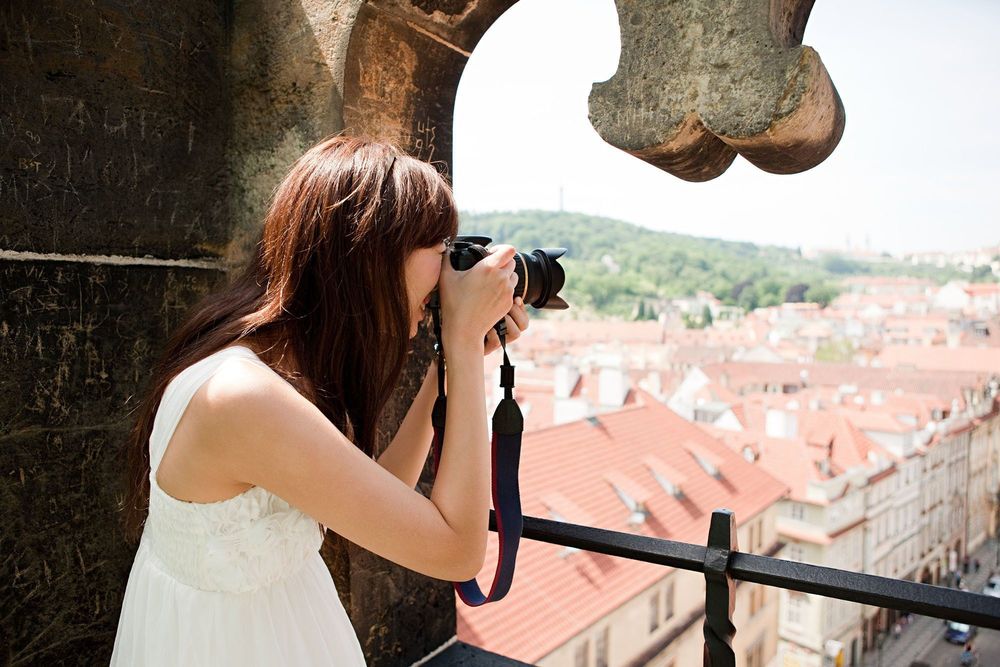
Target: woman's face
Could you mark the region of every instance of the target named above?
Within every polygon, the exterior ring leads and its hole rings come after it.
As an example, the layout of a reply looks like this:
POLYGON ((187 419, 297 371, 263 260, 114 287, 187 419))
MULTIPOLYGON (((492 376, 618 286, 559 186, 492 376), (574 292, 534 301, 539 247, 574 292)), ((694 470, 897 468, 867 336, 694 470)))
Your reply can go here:
POLYGON ((411 252, 405 260, 404 268, 410 315, 410 338, 414 337, 418 330, 418 325, 424 318, 426 304, 432 291, 436 288, 440 275, 443 256, 447 248, 446 243, 443 241, 436 245, 428 248, 420 248, 411 252))

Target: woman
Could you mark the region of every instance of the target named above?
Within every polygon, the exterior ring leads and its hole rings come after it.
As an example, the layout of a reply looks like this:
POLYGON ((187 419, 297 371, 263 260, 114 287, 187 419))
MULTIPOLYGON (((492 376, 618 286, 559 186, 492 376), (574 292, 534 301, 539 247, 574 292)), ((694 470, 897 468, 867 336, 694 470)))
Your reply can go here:
POLYGON ((405 155, 394 145, 335 135, 310 148, 294 165, 274 193, 257 250, 247 269, 230 285, 204 300, 171 339, 153 376, 152 389, 130 437, 128 491, 124 506, 126 538, 139 544, 127 585, 111 661, 113 665, 364 665, 361 648, 319 551, 326 527, 376 554, 431 577, 460 582, 474 577, 484 562, 490 494, 490 455, 485 418, 483 355, 499 345, 491 325, 505 317, 511 341, 529 324, 523 304, 511 302, 516 281, 512 247, 502 245, 468 271, 454 272, 447 259, 447 239, 457 233, 457 213, 449 186, 432 166, 405 155), (429 296, 436 286, 440 293, 449 403, 445 441, 430 499, 414 490, 431 442, 430 412, 436 393, 436 366, 432 366, 393 441, 376 462, 372 460, 378 418, 401 374, 429 296))

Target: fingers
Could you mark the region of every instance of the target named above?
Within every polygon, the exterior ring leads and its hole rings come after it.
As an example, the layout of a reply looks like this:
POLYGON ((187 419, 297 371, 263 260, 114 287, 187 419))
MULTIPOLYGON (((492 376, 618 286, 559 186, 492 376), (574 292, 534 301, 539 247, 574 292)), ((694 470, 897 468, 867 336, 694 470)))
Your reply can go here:
POLYGON ((500 344, 498 336, 495 330, 491 328, 487 333, 484 348, 484 355, 488 355, 500 348, 500 344))
MULTIPOLYGON (((523 301, 522 297, 517 297, 514 301, 513 306, 508 314, 504 316, 507 332, 505 338, 505 343, 509 343, 517 340, 528 327, 530 319, 523 301)), ((497 350, 501 347, 499 339, 495 329, 491 328, 487 333, 485 341, 484 354, 488 355, 497 350)))
POLYGON ((512 318, 521 333, 529 327, 529 317, 522 297, 517 297, 514 301, 514 305, 509 314, 512 318))
POLYGON ((516 250, 512 245, 501 244, 493 247, 489 256, 482 261, 488 262, 508 272, 513 272, 515 267, 514 257, 516 250))
POLYGON ((491 248, 490 255, 495 257, 498 264, 504 264, 509 261, 512 261, 513 257, 516 252, 516 248, 514 246, 507 244, 497 244, 491 248))

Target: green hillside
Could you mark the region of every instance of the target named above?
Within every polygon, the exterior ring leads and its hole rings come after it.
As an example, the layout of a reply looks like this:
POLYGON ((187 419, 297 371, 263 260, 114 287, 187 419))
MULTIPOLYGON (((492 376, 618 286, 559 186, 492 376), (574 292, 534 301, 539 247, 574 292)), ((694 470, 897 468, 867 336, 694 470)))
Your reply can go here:
POLYGON ((496 242, 509 243, 526 252, 537 247, 564 247, 569 250, 561 263, 566 267, 567 283, 562 293, 578 314, 654 318, 668 298, 692 295, 699 290, 709 291, 725 303, 750 309, 790 301, 814 301, 825 304, 838 294, 837 280, 850 275, 909 275, 943 281, 960 275, 956 272, 928 267, 916 267, 888 259, 879 263, 859 262, 833 256, 817 261, 804 259, 797 249, 697 237, 654 231, 618 220, 575 213, 543 211, 520 211, 461 215, 461 233, 489 235, 496 242))

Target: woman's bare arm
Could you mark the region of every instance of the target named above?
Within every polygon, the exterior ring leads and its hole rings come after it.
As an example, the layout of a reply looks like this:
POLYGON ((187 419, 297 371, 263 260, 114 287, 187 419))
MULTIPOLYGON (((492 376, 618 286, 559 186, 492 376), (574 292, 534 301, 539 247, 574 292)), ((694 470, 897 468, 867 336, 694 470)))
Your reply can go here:
POLYGON ((313 405, 273 372, 242 359, 227 360, 196 393, 188 407, 198 433, 197 438, 209 451, 209 457, 234 480, 262 486, 352 542, 412 570, 447 581, 463 581, 475 576, 483 564, 488 516, 489 469, 482 414, 463 420, 451 416, 475 406, 484 413, 482 348, 474 354, 457 352, 449 386, 459 385, 471 398, 450 397, 456 409, 448 418, 450 449, 446 446, 431 499, 408 486, 357 448, 313 405))
POLYGON ((428 456, 433 432, 431 421, 431 414, 437 394, 437 362, 432 360, 423 382, 390 444, 377 458, 377 462, 411 488, 416 487, 428 456))

